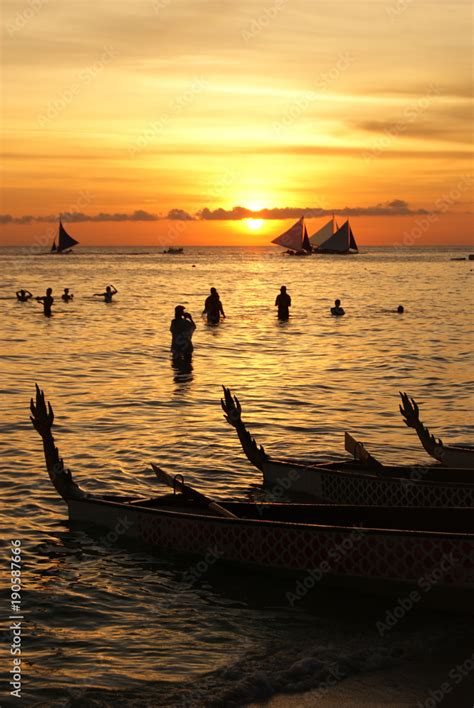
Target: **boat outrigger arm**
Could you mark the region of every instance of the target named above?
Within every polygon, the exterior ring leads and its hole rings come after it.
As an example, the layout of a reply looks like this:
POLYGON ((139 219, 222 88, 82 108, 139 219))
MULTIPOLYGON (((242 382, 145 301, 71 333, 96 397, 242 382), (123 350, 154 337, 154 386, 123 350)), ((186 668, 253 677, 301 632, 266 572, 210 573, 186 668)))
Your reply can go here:
POLYGON ((262 445, 258 446, 255 440, 250 434, 242 420, 241 415, 242 410, 241 405, 237 397, 232 395, 230 389, 223 386, 224 395, 224 399, 221 399, 221 405, 224 412, 224 416, 227 422, 236 429, 240 441, 244 452, 250 462, 262 472, 264 464, 269 458, 262 445))
POLYGON ((31 398, 30 407, 32 414, 30 418, 34 427, 41 437, 43 441, 44 454, 48 473, 51 480, 58 493, 66 502, 70 499, 84 499, 89 496, 75 483, 69 470, 65 469, 63 460, 60 456, 51 431, 54 420, 54 413, 51 405, 48 401, 47 407, 45 401, 44 392, 40 390, 36 383, 36 403, 31 398))
POLYGON ((474 447, 464 446, 445 446, 441 439, 435 437, 421 421, 419 415, 419 408, 414 399, 409 397, 406 393, 399 392, 403 404, 399 406, 401 414, 407 426, 415 429, 422 444, 427 453, 447 467, 470 468, 474 467, 474 447))

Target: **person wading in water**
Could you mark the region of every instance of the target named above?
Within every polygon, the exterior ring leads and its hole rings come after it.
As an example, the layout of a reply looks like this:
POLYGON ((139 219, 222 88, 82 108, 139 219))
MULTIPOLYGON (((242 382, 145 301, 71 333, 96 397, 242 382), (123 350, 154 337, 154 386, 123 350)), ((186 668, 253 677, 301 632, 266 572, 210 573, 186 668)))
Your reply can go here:
POLYGON ((36 297, 37 302, 42 302, 44 309, 44 315, 49 318, 52 314, 52 306, 54 302, 54 298, 52 296, 52 289, 48 288, 46 291, 46 295, 42 296, 36 297))
POLYGON ((207 322, 210 324, 218 324, 220 320, 221 314, 224 319, 225 315, 223 308, 219 295, 215 287, 210 288, 210 294, 207 298, 205 302, 204 309, 202 314, 207 316, 207 322))
POLYGON ((275 302, 275 306, 278 307, 278 320, 289 320, 289 308, 291 305, 291 298, 287 291, 286 286, 281 286, 280 293, 277 297, 275 302))
POLYGON ((175 307, 175 318, 171 321, 170 330, 172 337, 171 349, 173 358, 191 360, 193 350, 192 337, 196 328, 195 324, 190 313, 186 312, 184 306, 179 305, 175 307))

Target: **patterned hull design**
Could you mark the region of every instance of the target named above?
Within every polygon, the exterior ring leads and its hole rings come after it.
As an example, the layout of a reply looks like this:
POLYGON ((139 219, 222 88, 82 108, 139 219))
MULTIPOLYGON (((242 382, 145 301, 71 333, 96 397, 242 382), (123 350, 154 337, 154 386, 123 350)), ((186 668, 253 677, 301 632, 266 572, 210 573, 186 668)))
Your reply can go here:
POLYGON ((305 493, 324 503, 385 506, 454 507, 474 507, 474 484, 430 482, 419 479, 389 479, 377 476, 355 472, 344 472, 333 470, 326 471, 313 468, 294 465, 271 460, 263 464, 264 481, 279 488, 281 497, 285 492, 305 493))
MULTIPOLYGON (((215 517, 139 508, 111 502, 70 500, 68 504, 71 519, 95 524, 110 529, 112 534, 134 538, 146 547, 204 556, 210 552, 219 559, 273 570, 307 572, 321 571, 321 575, 331 577, 346 586, 349 578, 372 581, 387 591, 392 583, 417 585, 424 578, 436 577, 436 588, 474 589, 474 534, 468 534, 334 527, 329 526, 239 519, 235 520, 215 517)), ((117 540, 106 535, 107 540, 117 540)))

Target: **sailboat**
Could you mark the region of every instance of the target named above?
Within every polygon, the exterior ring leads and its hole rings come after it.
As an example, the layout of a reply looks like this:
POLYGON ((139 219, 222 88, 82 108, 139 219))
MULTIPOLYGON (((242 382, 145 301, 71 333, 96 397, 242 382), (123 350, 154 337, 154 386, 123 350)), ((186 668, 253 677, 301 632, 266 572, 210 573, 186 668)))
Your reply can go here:
POLYGON ((312 250, 303 216, 289 229, 279 236, 271 241, 271 242, 288 249, 287 252, 290 255, 307 255, 311 254, 312 250))
POLYGON ((310 243, 314 250, 320 246, 336 233, 339 228, 339 226, 333 214, 331 219, 322 227, 311 236, 309 238, 310 243))
MULTIPOLYGON (((314 252, 320 254, 338 254, 345 255, 358 253, 358 247, 348 219, 344 224, 318 245, 314 248, 314 252)), ((328 222, 324 227, 311 238, 312 239, 318 235, 332 223, 328 222)), ((332 221, 334 223, 334 216, 332 221)))
POLYGON ((78 244, 79 242, 68 234, 64 228, 60 218, 59 225, 59 229, 58 240, 57 245, 55 239, 51 248, 51 253, 62 254, 68 254, 72 253, 72 247, 78 244))

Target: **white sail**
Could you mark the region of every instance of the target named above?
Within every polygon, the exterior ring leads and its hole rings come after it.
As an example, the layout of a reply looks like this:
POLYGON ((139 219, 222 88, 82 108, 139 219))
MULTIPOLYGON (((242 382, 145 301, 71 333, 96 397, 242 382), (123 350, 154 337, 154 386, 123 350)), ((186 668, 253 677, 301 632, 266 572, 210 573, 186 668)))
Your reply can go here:
POLYGON ((271 241, 273 243, 295 251, 301 250, 303 245, 304 231, 304 217, 301 217, 291 228, 276 238, 271 241))
POLYGON ((353 251, 358 252, 358 248, 351 228, 348 219, 335 233, 317 248, 317 252, 322 253, 348 253, 352 250, 353 251))
POLYGON ((333 215, 331 219, 322 227, 312 235, 309 239, 310 242, 313 247, 317 247, 326 241, 338 230, 338 226, 333 215))

